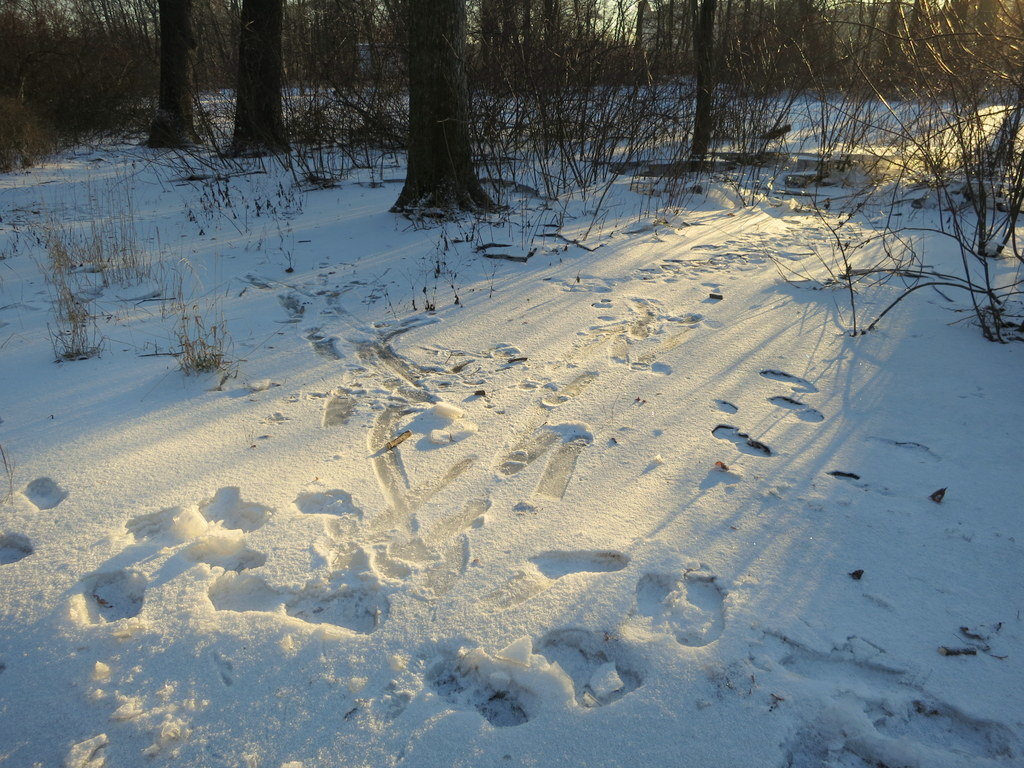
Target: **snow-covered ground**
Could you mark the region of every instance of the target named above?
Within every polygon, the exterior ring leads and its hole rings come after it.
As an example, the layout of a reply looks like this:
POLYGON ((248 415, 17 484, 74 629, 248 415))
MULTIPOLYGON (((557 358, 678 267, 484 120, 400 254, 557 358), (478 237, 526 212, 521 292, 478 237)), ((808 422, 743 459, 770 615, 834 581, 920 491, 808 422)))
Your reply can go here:
MULTIPOLYGON (((13 467, 12 492, 0 508, 0 765, 15 766, 615 766, 927 768, 1024 765, 1024 476, 1021 456, 1024 365, 1020 344, 991 345, 957 311, 964 297, 919 290, 870 334, 851 338, 847 294, 816 281, 833 265, 832 233, 796 199, 774 194, 744 208, 722 187, 691 196, 679 210, 618 183, 605 198, 562 205, 526 196, 487 222, 415 223, 387 212, 400 186, 355 175, 333 189, 300 190, 286 172, 220 174, 140 149, 81 151, 28 172, 0 177, 0 444, 13 467), (54 273, 44 243, 72 240, 79 237, 132 246, 132 265, 74 264, 59 278, 88 300, 101 356, 54 364, 54 273), (186 377, 177 366, 180 320, 195 317, 221 331, 228 372, 186 377)), ((860 327, 897 294, 891 284, 859 295, 860 327)), ((908 203, 888 211, 928 225, 935 211, 908 203)))

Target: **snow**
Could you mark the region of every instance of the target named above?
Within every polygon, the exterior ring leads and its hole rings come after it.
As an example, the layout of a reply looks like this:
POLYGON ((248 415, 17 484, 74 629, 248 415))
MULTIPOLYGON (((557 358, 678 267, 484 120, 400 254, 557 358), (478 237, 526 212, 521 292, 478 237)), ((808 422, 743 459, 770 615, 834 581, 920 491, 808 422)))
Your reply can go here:
MULTIPOLYGON (((0 444, 14 467, 10 493, 0 506, 0 764, 15 766, 558 766, 1022 766, 1024 612, 1021 347, 987 343, 963 317, 964 297, 918 290, 869 334, 852 338, 849 294, 827 282, 831 234, 797 197, 770 192, 748 207, 720 184, 676 207, 617 182, 603 200, 511 198, 512 211, 479 221, 413 222, 386 212, 399 188, 357 172, 334 189, 305 190, 274 166, 216 177, 171 156, 130 147, 79 150, 40 167, 0 178, 0 444), (69 275, 96 314, 100 357, 54 363, 45 236, 52 224, 86 234, 97 219, 128 225, 140 256, 135 272, 92 264, 69 275), (226 370, 185 377, 174 356, 183 313, 224 328, 226 370), (526 263, 486 258, 476 244, 525 242, 526 263)), ((924 231, 939 214, 883 194, 857 221, 898 213, 924 231)), ((858 293, 861 328, 897 295, 892 283, 858 293)), ((940 266, 955 252, 926 235, 921 248, 940 266)))

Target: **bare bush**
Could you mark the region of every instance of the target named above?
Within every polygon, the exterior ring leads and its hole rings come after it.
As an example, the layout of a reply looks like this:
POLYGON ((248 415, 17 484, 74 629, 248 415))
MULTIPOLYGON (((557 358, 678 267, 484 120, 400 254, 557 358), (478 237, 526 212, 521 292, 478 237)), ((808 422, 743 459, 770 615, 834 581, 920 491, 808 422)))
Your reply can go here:
POLYGON ((0 97, 0 173, 32 165, 45 156, 55 151, 56 143, 53 131, 46 126, 30 108, 9 97, 0 97))
POLYGON ((174 354, 182 371, 187 375, 196 375, 216 372, 227 373, 230 365, 226 348, 230 340, 224 321, 208 323, 204 318, 199 305, 187 306, 182 306, 175 333, 178 346, 174 354))

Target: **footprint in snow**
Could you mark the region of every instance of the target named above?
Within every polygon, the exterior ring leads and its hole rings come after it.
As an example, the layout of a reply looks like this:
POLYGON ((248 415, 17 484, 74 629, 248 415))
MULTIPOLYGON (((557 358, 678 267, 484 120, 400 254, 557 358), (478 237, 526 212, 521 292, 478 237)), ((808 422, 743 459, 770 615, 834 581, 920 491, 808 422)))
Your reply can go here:
POLYGON ((568 628, 551 631, 540 640, 537 651, 551 662, 556 663, 572 680, 577 703, 582 707, 591 708, 604 706, 617 700, 640 687, 644 680, 640 670, 643 666, 632 648, 609 632, 596 632, 585 629, 568 628))
POLYGON ((80 591, 77 595, 76 606, 84 610, 77 610, 73 613, 82 623, 95 624, 103 624, 137 616, 142 609, 147 580, 141 573, 128 569, 95 573, 80 581, 80 591))
POLYGON ((683 574, 651 573, 644 575, 638 583, 636 590, 636 613, 651 618, 655 628, 664 628, 672 633, 680 644, 691 647, 702 647, 714 642, 724 631, 724 592, 718 585, 715 577, 703 564, 699 569, 687 570, 683 574))
POLYGON ((192 561, 222 568, 227 571, 238 572, 263 566, 268 558, 265 554, 248 548, 240 535, 233 536, 229 533, 204 535, 184 549, 181 554, 192 561))
POLYGON ((557 500, 563 498, 574 473, 578 458, 584 449, 592 443, 592 437, 587 435, 574 438, 556 448, 552 453, 542 473, 534 492, 537 495, 557 500))
POLYGON ((578 425, 569 424, 544 425, 530 434, 520 438, 503 458, 497 468, 498 472, 505 476, 512 476, 521 472, 546 453, 559 442, 565 444, 577 439, 592 439, 589 431, 578 425))
POLYGON ((0 565, 8 565, 19 561, 33 554, 34 549, 28 537, 22 534, 16 533, 7 533, 0 536, 0 565))
POLYGON ((734 443, 739 451, 749 455, 761 457, 769 457, 774 454, 770 447, 742 432, 734 426, 719 423, 712 431, 714 437, 734 443))
POLYGON ((821 412, 793 398, 785 396, 776 396, 768 398, 768 401, 774 405, 791 411, 799 418, 804 421, 816 423, 823 421, 825 417, 821 412))
POLYGON ((810 700, 820 697, 816 720, 799 731, 787 742, 787 765, 791 768, 816 768, 821 765, 854 766, 903 765, 921 768, 936 766, 1016 766, 1022 745, 1011 730, 1001 723, 975 717, 933 697, 907 677, 904 671, 880 664, 886 658, 883 651, 870 643, 866 648, 848 647, 828 653, 817 652, 784 638, 785 650, 779 663, 791 676, 791 686, 799 697, 810 700), (861 659, 864 650, 873 656, 861 659))
POLYGON ((786 383, 792 385, 797 392, 814 393, 819 391, 817 387, 805 379, 783 371, 775 369, 765 369, 760 371, 760 375, 765 378, 786 383))
POLYGON ((503 610, 516 606, 545 591, 557 580, 570 575, 584 573, 609 573, 624 569, 630 562, 629 555, 611 550, 583 550, 579 551, 547 551, 529 559, 536 569, 520 570, 502 586, 485 595, 485 600, 503 610))
POLYGON ((598 376, 598 372, 586 372, 577 377, 565 386, 552 392, 542 397, 540 403, 547 408, 554 408, 567 402, 575 397, 596 380, 598 376))
POLYGON ((529 559, 547 578, 558 579, 571 574, 585 572, 597 573, 623 570, 630 563, 630 557, 624 553, 612 550, 584 550, 580 551, 546 551, 529 559))
POLYGON ((54 508, 67 498, 68 492, 49 477, 40 477, 31 481, 21 492, 38 510, 46 510, 54 508))
POLYGON ((511 727, 525 724, 530 718, 530 711, 536 707, 538 696, 501 670, 509 664, 502 659, 492 656, 479 647, 460 655, 453 654, 447 655, 431 666, 426 675, 426 681, 441 697, 456 707, 474 709, 492 725, 498 727, 511 727))
POLYGON ((293 503, 300 512, 306 514, 323 514, 341 516, 354 516, 362 520, 363 514, 362 509, 355 504, 351 494, 343 490, 337 489, 322 491, 303 492, 298 495, 293 503))
POLYGON ((305 311, 305 307, 299 295, 295 293, 283 294, 278 296, 279 302, 287 314, 289 319, 284 322, 291 323, 298 323, 301 319, 305 311))
POLYGON ((939 457, 934 451, 927 446, 921 443, 910 441, 903 441, 877 436, 869 436, 868 439, 887 448, 894 448, 900 451, 927 457, 933 459, 938 459, 939 457))
POLYGON ((219 652, 212 652, 211 658, 221 680, 226 687, 232 686, 234 682, 234 663, 227 657, 219 652))
POLYGON ((273 588, 258 576, 227 571, 217 578, 209 588, 209 599, 216 610, 244 613, 252 612, 265 613, 291 617, 312 624, 328 624, 344 628, 359 634, 369 634, 375 631, 387 617, 390 608, 388 600, 379 592, 374 583, 367 581, 354 586, 344 584, 336 586, 312 582, 299 589, 273 588))
POLYGON ((243 501, 238 487, 229 486, 220 488, 215 494, 213 498, 200 505, 199 510, 205 519, 211 522, 219 522, 224 527, 230 529, 237 529, 247 532, 255 531, 264 525, 269 519, 273 512, 271 508, 257 503, 243 501))
POLYGON ((356 409, 356 403, 355 399, 347 395, 333 395, 325 403, 322 420, 322 427, 326 428, 344 425, 349 419, 356 409))
POLYGON ((320 333, 320 328, 313 328, 308 331, 305 338, 311 345, 315 353, 320 356, 330 360, 338 360, 342 359, 341 353, 336 349, 336 337, 327 337, 320 333))

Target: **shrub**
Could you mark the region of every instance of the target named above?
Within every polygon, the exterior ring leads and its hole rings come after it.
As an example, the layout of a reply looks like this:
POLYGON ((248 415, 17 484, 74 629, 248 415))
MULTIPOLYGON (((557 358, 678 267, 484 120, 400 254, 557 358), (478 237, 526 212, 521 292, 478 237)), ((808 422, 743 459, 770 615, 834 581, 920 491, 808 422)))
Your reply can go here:
POLYGON ((31 165, 55 150, 55 142, 53 132, 40 121, 34 111, 14 99, 0 96, 0 172, 6 172, 31 165))

